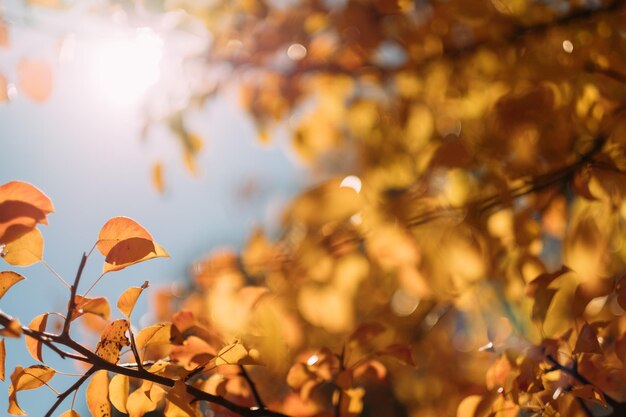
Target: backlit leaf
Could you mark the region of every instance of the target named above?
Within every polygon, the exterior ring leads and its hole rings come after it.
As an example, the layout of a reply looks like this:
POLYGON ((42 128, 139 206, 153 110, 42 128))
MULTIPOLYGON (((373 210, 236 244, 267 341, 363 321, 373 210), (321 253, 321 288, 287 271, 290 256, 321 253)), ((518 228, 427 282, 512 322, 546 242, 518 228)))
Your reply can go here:
POLYGON ((575 346, 574 353, 592 353, 603 354, 602 350, 600 346, 596 332, 588 323, 585 323, 582 328, 580 332, 575 346))
POLYGON ((22 333, 22 329, 21 324, 17 319, 10 319, 7 325, 0 330, 0 335, 3 336, 15 338, 19 337, 22 333))
POLYGON ((111 406, 108 399, 109 376, 107 370, 99 370, 93 374, 86 390, 86 396, 87 406, 92 416, 93 417, 111 417, 111 406))
POLYGON ((27 368, 16 367, 11 376, 11 384, 9 388, 9 403, 8 412, 13 415, 26 415, 25 411, 21 409, 17 401, 17 392, 26 390, 30 390, 38 388, 42 386, 50 380, 55 375, 55 370, 47 366, 41 365, 35 365, 27 368))
POLYGON ((222 348, 216 356, 215 361, 215 365, 236 364, 256 364, 256 361, 250 357, 249 352, 240 342, 236 342, 222 348))
POLYGON ((152 183, 155 189, 161 194, 163 194, 165 190, 165 185, 163 175, 163 166, 161 162, 158 162, 153 165, 152 170, 152 183))
POLYGON ((15 266, 29 266, 40 261, 43 257, 43 252, 44 242, 40 231, 36 228, 21 236, 21 237, 6 244, 2 253, 3 259, 8 263, 15 266))
POLYGON ((592 385, 583 385, 574 387, 570 392, 575 396, 583 399, 591 401, 602 406, 606 408, 608 405, 606 400, 602 392, 597 388, 592 385))
POLYGON ((47 61, 39 59, 33 59, 23 58, 18 65, 19 87, 21 92, 26 96, 38 102, 42 102, 48 99, 52 92, 52 71, 50 65, 47 61))
POLYGON ((148 280, 140 287, 131 287, 125 290, 120 296, 117 302, 117 306, 120 311, 128 318, 129 318, 139 297, 144 289, 148 287, 148 280))
MULTIPOLYGON (((43 363, 42 352, 42 342, 32 337, 26 336, 25 339, 26 346, 28 351, 33 358, 43 363)), ((48 318, 48 313, 44 313, 34 318, 31 322, 28 327, 33 330, 40 332, 45 332, 48 318)))
POLYGON ((110 305, 106 297, 88 298, 79 295, 75 295, 75 308, 72 314, 72 320, 76 319, 84 314, 93 314, 98 316, 108 321, 110 317, 110 305))
POLYGON ((60 417, 81 417, 75 410, 71 409, 63 413, 60 417))
POLYGON ((171 330, 171 323, 160 323, 145 328, 140 331, 137 335, 135 339, 137 347, 140 350, 149 345, 156 344, 166 344, 170 342, 171 330))
POLYGON ((394 358, 403 363, 411 366, 415 366, 411 349, 410 345, 396 344, 392 344, 381 350, 377 351, 377 354, 383 356, 389 356, 394 358))
POLYGON ((16 283, 25 279, 22 275, 12 271, 2 271, 0 274, 0 299, 4 296, 10 287, 11 288, 16 283))
POLYGON ((124 346, 129 346, 130 342, 125 333, 129 330, 129 322, 123 318, 112 322, 104 329, 101 335, 100 341, 97 346, 95 352, 98 356, 111 363, 118 363, 120 351, 124 346))
POLYGON ((159 257, 170 257, 161 246, 156 243, 146 239, 140 238, 130 238, 117 243, 107 254, 103 268, 103 273, 121 270, 131 265, 144 261, 159 257))
MULTIPOLYGON (((0 75, 0 103, 6 102, 9 101, 8 86, 8 84, 6 79, 1 73, 0 75)), ((2 28, 6 28, 0 20, 0 44, 2 41, 2 28)))
POLYGON ((128 400, 129 394, 129 377, 125 375, 117 374, 111 380, 109 384, 109 397, 110 401, 114 407, 118 410, 123 413, 128 413, 126 404, 128 400))
POLYGON ((166 398, 167 400, 165 412, 165 417, 194 417, 198 415, 195 407, 191 405, 194 397, 187 392, 185 383, 181 380, 177 380, 173 388, 168 391, 166 398))

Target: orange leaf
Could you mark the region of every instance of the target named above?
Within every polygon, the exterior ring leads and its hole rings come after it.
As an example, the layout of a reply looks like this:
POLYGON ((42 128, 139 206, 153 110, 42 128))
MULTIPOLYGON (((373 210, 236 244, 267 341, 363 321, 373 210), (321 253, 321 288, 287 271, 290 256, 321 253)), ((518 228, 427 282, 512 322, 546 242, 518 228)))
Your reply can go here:
POLYGON ((86 397, 87 405, 92 417, 111 417, 111 406, 108 400, 108 396, 109 378, 107 370, 98 370, 92 377, 86 391, 86 397))
POLYGON ((75 410, 71 409, 63 413, 60 417, 81 417, 75 410))
POLYGON ((603 393, 592 385, 583 385, 581 386, 576 386, 570 391, 572 395, 587 400, 591 401, 600 405, 606 408, 608 405, 603 393))
POLYGON ((129 377, 125 375, 117 374, 111 380, 109 384, 109 398, 114 407, 118 410, 123 413, 128 413, 126 404, 128 399, 129 393, 129 377))
MULTIPOLYGON (((33 358, 43 363, 42 354, 42 342, 36 339, 26 336, 25 341, 27 349, 33 358)), ((44 313, 34 318, 29 325, 29 328, 36 331, 43 332, 46 330, 47 321, 48 317, 48 313, 44 313)))
POLYGON ((187 392, 186 385, 183 380, 179 379, 175 383, 174 387, 168 391, 166 398, 167 400, 165 414, 166 417, 194 417, 197 415, 195 407, 191 405, 194 399, 192 395, 187 392))
POLYGON ((363 345, 372 340, 372 339, 385 331, 385 327, 381 324, 376 322, 367 323, 360 325, 350 336, 348 341, 356 343, 359 345, 363 345))
POLYGON ((108 300, 104 297, 90 298, 86 298, 76 294, 75 299, 75 310, 73 311, 71 321, 85 314, 93 314, 98 316, 108 321, 110 317, 110 308, 108 300))
POLYGON ((52 71, 48 62, 40 59, 33 59, 23 58, 17 68, 19 79, 19 86, 21 91, 30 98, 36 101, 42 102, 48 99, 52 91, 52 71))
POLYGON ((105 360, 112 363, 117 363, 119 359, 119 355, 121 348, 130 344, 126 334, 129 328, 129 322, 125 318, 111 322, 102 332, 100 341, 96 348, 96 354, 105 360))
POLYGON ((0 298, 2 298, 8 290, 10 288, 15 284, 20 281, 26 279, 21 275, 12 271, 4 271, 0 273, 0 298))
POLYGON ((0 186, 0 222, 0 244, 6 244, 16 239, 25 234, 35 227, 38 223, 47 224, 47 216, 50 212, 50 206, 46 206, 45 199, 49 200, 40 191, 28 184, 24 183, 13 182, 0 186), (40 197, 36 194, 41 194, 43 201, 36 201, 40 197), (26 194, 30 191, 30 195, 26 194))
POLYGON ((131 238, 120 242, 115 246, 111 250, 107 256, 103 268, 104 273, 121 270, 131 265, 158 257, 170 257, 161 246, 154 242, 139 238, 131 238))
MULTIPOLYGON (((9 101, 8 88, 8 84, 6 79, 1 73, 0 76, 0 103, 9 101)), ((0 45, 1 47, 2 39, 2 32, 3 28, 7 28, 4 26, 2 21, 0 21, 0 45)))
POLYGON ((107 221, 100 231, 97 244, 97 247, 101 254, 106 257, 114 246, 124 240, 132 238, 140 238, 152 241, 154 240, 147 230, 137 222, 127 217, 115 217, 107 221))
MULTIPOLYGON (((8 27, 5 21, 0 17, 0 47, 3 48, 7 48, 9 45, 9 32, 8 27)), ((0 90, 0 102, 3 101, 2 98, 2 93, 0 90)), ((0 78, 4 78, 1 76, 0 74, 0 78)), ((1 90, 1 85, 0 88, 1 90)))
POLYGON ((37 389, 49 381, 55 375, 55 370, 49 367, 42 365, 36 365, 27 368, 23 368, 19 366, 16 367, 11 376, 11 384, 9 388, 9 403, 8 412, 13 415, 27 415, 20 407, 17 401, 17 392, 27 390, 37 389))
POLYGON ((3 259, 8 263, 15 266, 28 266, 40 261, 43 256, 43 250, 44 242, 40 231, 36 228, 9 243, 4 246, 4 250, 2 254, 3 259))
POLYGON ((120 296, 117 303, 118 308, 126 317, 130 319, 130 316, 139 297, 144 289, 148 287, 148 281, 145 281, 141 287, 131 287, 124 291, 120 296))
POLYGON ((615 290, 617 297, 617 301, 619 305, 622 309, 626 310, 626 277, 623 277, 617 282, 615 290))
POLYGON ((5 381, 5 366, 6 352, 4 339, 1 339, 0 342, 0 380, 5 381))
POLYGON ((165 190, 165 186, 163 176, 163 167, 161 162, 158 162, 153 165, 152 170, 152 183, 156 190, 161 194, 163 194, 165 190))
POLYGON ((603 353, 598 341, 597 335, 594 329, 587 323, 585 323, 582 328, 578 337, 575 348, 573 353, 596 353, 601 354, 603 353))
POLYGON ((10 319, 8 326, 3 327, 5 328, 0 329, 0 335, 3 336, 16 338, 20 336, 22 334, 22 330, 20 322, 16 319, 10 319))

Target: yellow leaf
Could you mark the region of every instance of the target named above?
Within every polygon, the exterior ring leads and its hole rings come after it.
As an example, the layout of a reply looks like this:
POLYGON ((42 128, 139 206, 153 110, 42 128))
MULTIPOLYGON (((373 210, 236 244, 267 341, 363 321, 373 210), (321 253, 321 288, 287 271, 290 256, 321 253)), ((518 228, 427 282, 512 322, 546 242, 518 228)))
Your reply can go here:
POLYGON ((119 359, 119 355, 121 348, 130 344, 126 334, 129 328, 129 322, 123 318, 112 322, 103 330, 100 341, 96 348, 96 354, 105 360, 112 363, 117 363, 119 359))
POLYGON ((81 417, 75 410, 71 409, 63 413, 60 417, 81 417))
POLYGON ((215 359, 215 365, 236 364, 256 364, 256 362, 249 356, 249 352, 240 342, 236 342, 226 346, 219 351, 215 359))
MULTIPOLYGON (((27 349, 31 356, 38 361, 43 362, 42 355, 42 342, 36 339, 26 336, 25 341, 27 349)), ((29 325, 29 328, 36 331, 43 332, 46 330, 47 321, 48 317, 48 313, 44 313, 34 318, 29 325)))
POLYGON ((42 102, 48 99, 52 91, 52 71, 49 63, 40 59, 31 59, 25 58, 20 61, 17 68, 19 79, 19 86, 22 93, 26 96, 38 102, 42 102))
POLYGON ((44 243, 43 238, 39 230, 35 228, 15 240, 6 244, 3 251, 2 256, 7 263, 16 266, 28 266, 40 261, 43 256, 43 249, 44 243))
POLYGON ((165 391, 157 385, 149 381, 144 380, 141 386, 129 395, 127 403, 127 410, 129 417, 142 417, 147 413, 155 410, 159 402, 165 394, 165 391))
POLYGON ((15 284, 20 281, 26 279, 21 275, 12 271, 4 271, 0 273, 0 298, 2 298, 8 290, 10 288, 15 284))
POLYGON ((37 365, 26 368, 23 368, 19 366, 16 367, 11 376, 11 384, 9 388, 9 403, 8 412, 13 415, 27 415, 20 407, 18 403, 16 394, 20 391, 36 389, 48 382, 55 375, 55 370, 49 367, 42 365, 37 365))
POLYGON ((109 398, 114 407, 118 410, 123 413, 128 413, 126 404, 128 400, 129 394, 129 377, 125 375, 117 374, 111 380, 109 384, 109 398))
POLYGON ((194 417, 197 415, 196 410, 191 404, 194 399, 194 397, 187 392, 185 383, 181 380, 177 380, 173 388, 170 389, 166 397, 167 401, 165 411, 165 417, 194 417))
POLYGON ((6 352, 4 339, 0 339, 0 380, 5 381, 5 368, 6 352))
POLYGON ((92 417, 111 417, 111 406, 108 400, 108 394, 109 378, 107 370, 98 370, 91 378, 86 391, 86 399, 87 405, 92 417))
POLYGON ((153 165, 152 170, 152 183, 156 190, 161 194, 163 194, 165 190, 165 185, 163 175, 163 166, 161 162, 158 162, 153 165))
POLYGON ((132 287, 125 290, 120 296, 117 302, 117 306, 120 311, 128 318, 129 318, 139 297, 144 289, 148 287, 148 280, 140 287, 132 287))
POLYGON ((165 344, 170 342, 171 332, 171 323, 161 323, 154 325, 150 326, 143 329, 139 332, 135 339, 137 347, 140 350, 144 348, 149 345, 156 344, 165 344))

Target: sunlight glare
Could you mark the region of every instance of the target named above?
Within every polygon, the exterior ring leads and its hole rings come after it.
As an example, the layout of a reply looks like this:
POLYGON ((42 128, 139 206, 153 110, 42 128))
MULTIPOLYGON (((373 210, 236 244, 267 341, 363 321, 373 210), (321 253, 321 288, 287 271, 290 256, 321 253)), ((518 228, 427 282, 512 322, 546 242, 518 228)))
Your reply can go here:
POLYGON ((105 41, 97 47, 95 63, 95 74, 97 86, 101 95, 115 104, 122 105, 132 105, 138 102, 151 86, 157 82, 160 76, 160 64, 162 56, 163 40, 149 28, 140 28, 135 30, 134 36, 128 37, 119 36, 105 41))

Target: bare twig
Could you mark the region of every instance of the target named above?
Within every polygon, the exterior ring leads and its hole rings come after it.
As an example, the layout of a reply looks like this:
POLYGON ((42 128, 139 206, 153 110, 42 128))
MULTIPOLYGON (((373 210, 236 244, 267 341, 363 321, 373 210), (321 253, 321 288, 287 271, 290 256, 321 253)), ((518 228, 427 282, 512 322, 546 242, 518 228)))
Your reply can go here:
POLYGON ((68 305, 68 310, 66 316, 61 334, 65 336, 69 335, 70 324, 72 320, 73 312, 76 306, 76 300, 75 300, 79 283, 88 257, 84 252, 83 254, 75 278, 70 290, 70 297, 68 305))

